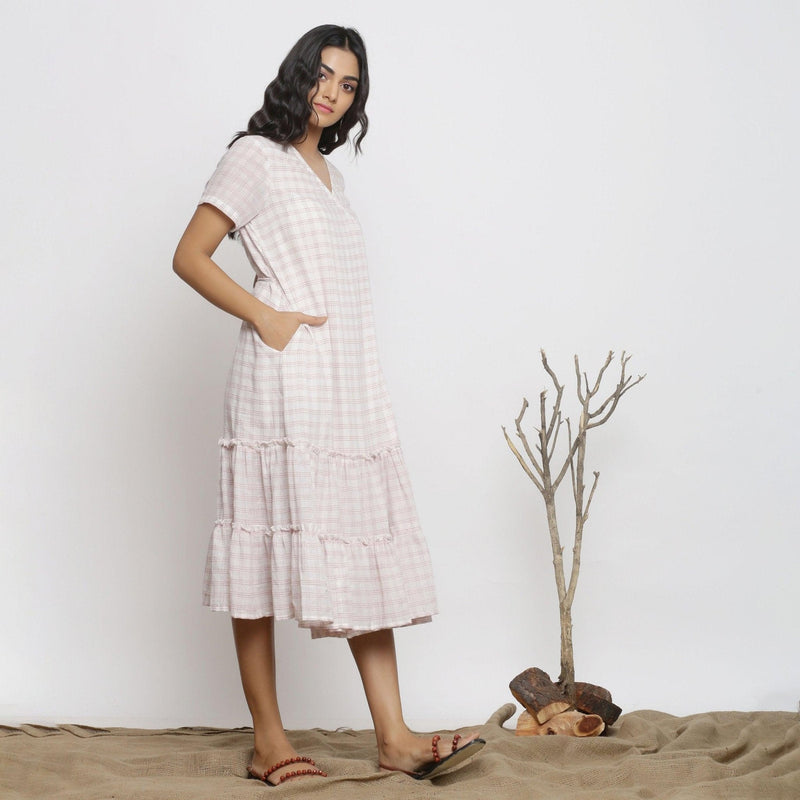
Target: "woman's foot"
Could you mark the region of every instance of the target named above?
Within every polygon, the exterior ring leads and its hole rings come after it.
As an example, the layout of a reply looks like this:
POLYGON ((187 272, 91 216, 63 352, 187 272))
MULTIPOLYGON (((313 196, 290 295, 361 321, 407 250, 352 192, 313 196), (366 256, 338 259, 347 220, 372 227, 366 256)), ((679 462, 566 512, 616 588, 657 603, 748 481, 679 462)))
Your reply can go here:
POLYGON ((411 773, 417 773, 468 745, 479 737, 478 731, 463 736, 458 734, 444 735, 440 737, 420 736, 407 731, 379 744, 379 763, 383 768, 411 773))
POLYGON ((248 766, 248 773, 253 777, 277 786, 282 780, 296 780, 302 777, 327 777, 326 773, 321 770, 310 759, 301 761, 301 757, 287 741, 263 751, 254 750, 251 762, 248 766), (282 765, 275 769, 276 765, 282 765), (290 773, 298 774, 290 776, 290 773))

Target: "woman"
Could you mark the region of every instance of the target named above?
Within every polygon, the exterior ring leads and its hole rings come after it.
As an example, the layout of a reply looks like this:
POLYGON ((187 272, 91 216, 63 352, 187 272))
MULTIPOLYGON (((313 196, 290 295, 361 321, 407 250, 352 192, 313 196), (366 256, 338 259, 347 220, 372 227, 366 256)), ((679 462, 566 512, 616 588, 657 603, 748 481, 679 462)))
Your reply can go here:
POLYGON ((315 636, 346 636, 361 676, 376 731, 380 766, 430 778, 481 748, 483 740, 454 736, 445 756, 445 743, 413 735, 403 721, 392 628, 429 621, 436 608, 429 554, 420 530, 387 392, 378 362, 364 247, 360 227, 344 196, 342 175, 323 156, 345 143, 357 124, 356 152, 367 131, 368 66, 363 41, 355 30, 325 24, 306 33, 289 52, 247 129, 236 136, 211 177, 174 256, 174 271, 209 301, 243 321, 227 387, 217 518, 208 553, 203 600, 209 608, 230 612, 243 688, 253 720, 255 744, 249 775, 274 785, 290 777, 325 774, 294 751, 284 732, 276 697, 273 629, 274 619, 294 619, 315 636), (239 236, 256 276, 252 294, 243 289, 213 262, 212 255, 226 234, 239 236))

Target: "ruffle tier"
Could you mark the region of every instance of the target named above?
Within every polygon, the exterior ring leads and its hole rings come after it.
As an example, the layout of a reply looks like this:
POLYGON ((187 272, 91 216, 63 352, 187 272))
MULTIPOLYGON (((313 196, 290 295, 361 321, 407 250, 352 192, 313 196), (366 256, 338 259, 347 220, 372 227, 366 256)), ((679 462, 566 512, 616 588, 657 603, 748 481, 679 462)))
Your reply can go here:
POLYGON ((221 439, 218 515, 207 556, 203 604, 236 617, 294 619, 315 636, 353 636, 371 631, 426 622, 437 612, 429 550, 420 529, 401 450, 398 444, 366 455, 343 454, 288 440, 252 441, 221 439))

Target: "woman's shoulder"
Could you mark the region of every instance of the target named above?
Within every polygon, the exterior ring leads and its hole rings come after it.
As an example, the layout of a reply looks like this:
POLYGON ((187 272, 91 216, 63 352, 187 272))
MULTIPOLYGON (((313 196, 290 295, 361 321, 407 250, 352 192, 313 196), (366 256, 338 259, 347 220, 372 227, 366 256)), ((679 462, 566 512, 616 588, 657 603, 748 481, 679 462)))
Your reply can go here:
POLYGON ((244 154, 253 153, 268 155, 272 152, 283 150, 283 146, 262 135, 256 134, 245 134, 236 139, 229 147, 230 151, 244 154))

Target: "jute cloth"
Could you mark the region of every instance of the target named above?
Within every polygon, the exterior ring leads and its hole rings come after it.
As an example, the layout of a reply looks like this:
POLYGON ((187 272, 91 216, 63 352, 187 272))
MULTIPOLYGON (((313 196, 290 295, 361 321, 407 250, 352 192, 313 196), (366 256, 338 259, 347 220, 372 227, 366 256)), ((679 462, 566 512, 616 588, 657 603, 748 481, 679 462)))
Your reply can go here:
POLYGON ((680 718, 656 711, 638 711, 624 715, 607 736, 589 739, 554 736, 521 738, 501 726, 514 712, 511 704, 500 709, 480 728, 488 746, 462 769, 428 783, 378 769, 372 731, 291 731, 290 738, 298 750, 315 758, 331 777, 299 779, 273 790, 244 777, 252 743, 251 729, 180 728, 171 730, 101 729, 75 725, 0 727, 0 796, 5 800, 16 798, 91 800, 225 800, 279 796, 378 800, 444 798, 463 800, 568 800, 648 798, 743 800, 797 800, 800 796, 800 721, 797 714, 786 712, 715 712, 680 718))

